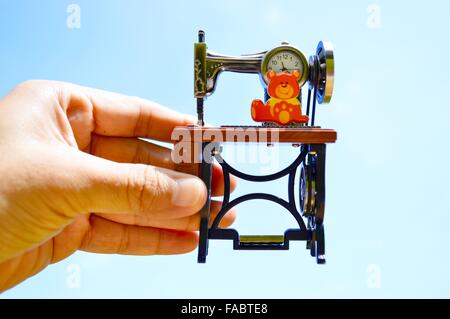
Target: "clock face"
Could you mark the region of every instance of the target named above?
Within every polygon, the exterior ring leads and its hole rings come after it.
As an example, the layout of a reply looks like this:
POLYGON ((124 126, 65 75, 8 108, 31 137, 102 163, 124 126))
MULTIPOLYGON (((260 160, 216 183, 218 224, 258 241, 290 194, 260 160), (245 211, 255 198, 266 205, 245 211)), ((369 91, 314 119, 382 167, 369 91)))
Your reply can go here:
POLYGON ((275 54, 268 60, 267 69, 268 71, 272 70, 278 73, 284 71, 291 72, 296 70, 303 74, 304 70, 304 66, 299 56, 289 51, 282 51, 275 54))
POLYGON ((267 52, 262 60, 261 65, 261 77, 266 86, 269 82, 267 77, 267 73, 271 70, 277 73, 285 71, 292 73, 295 69, 300 73, 300 77, 299 81, 300 88, 307 81, 308 75, 308 62, 306 58, 302 52, 294 47, 288 46, 281 46, 273 49, 267 52))

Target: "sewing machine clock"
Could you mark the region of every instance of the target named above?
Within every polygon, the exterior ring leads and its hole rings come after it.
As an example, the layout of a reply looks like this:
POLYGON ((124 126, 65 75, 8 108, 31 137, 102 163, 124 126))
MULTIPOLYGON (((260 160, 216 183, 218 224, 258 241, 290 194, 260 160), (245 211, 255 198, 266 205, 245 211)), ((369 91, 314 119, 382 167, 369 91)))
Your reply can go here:
POLYGON ((306 82, 307 78, 308 61, 301 51, 291 46, 289 46, 287 42, 283 42, 282 45, 271 50, 265 54, 262 60, 261 66, 261 70, 260 74, 262 75, 264 83, 267 85, 269 82, 267 75, 268 71, 283 72, 291 72, 297 70, 303 76, 298 80, 300 87, 306 82))
MULTIPOLYGON (((204 181, 208 192, 207 200, 201 211, 198 256, 198 262, 204 263, 207 257, 209 240, 231 240, 235 250, 288 250, 290 241, 306 241, 306 247, 319 264, 325 263, 325 240, 324 227, 325 205, 325 157, 327 144, 336 142, 337 134, 335 130, 322 128, 315 124, 316 104, 330 103, 334 85, 334 58, 332 45, 328 42, 319 42, 315 52, 308 60, 300 50, 283 41, 279 46, 263 52, 238 56, 233 56, 214 53, 207 49, 204 32, 199 30, 198 41, 194 46, 194 95, 196 99, 197 125, 178 127, 173 131, 172 140, 175 144, 174 158, 178 170, 198 176, 204 181), (249 115, 257 124, 243 126, 225 125, 218 127, 204 127, 204 100, 215 91, 219 74, 224 71, 259 74, 263 89, 263 99, 255 99, 249 103, 249 115), (279 205, 296 220, 296 227, 275 235, 241 235, 236 229, 219 227, 220 222, 227 212, 237 205, 249 200, 262 200, 271 201, 279 205), (253 175, 240 171, 226 162, 222 144, 228 143, 249 143, 251 142, 269 146, 278 143, 290 144, 298 155, 292 163, 278 172, 266 175, 253 175), (287 176, 287 200, 268 193, 250 193, 230 200, 230 175, 251 182, 270 182, 287 176), (214 161, 221 165, 223 173, 224 193, 220 210, 212 220, 210 212, 212 167, 214 161), (302 89, 308 83, 306 108, 303 104, 302 89)), ((236 110, 243 107, 236 105, 236 110)))

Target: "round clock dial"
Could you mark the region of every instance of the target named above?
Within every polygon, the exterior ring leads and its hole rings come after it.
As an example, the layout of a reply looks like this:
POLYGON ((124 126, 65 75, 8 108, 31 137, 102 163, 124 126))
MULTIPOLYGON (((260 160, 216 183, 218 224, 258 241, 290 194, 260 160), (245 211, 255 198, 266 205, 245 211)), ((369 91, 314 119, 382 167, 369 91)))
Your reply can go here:
POLYGON ((268 85, 267 72, 272 70, 278 73, 284 71, 291 72, 295 70, 299 71, 300 73, 299 85, 302 86, 306 81, 308 77, 308 63, 305 57, 301 51, 291 46, 286 45, 282 45, 271 50, 267 52, 262 60, 261 67, 261 75, 264 82, 268 85))
POLYGON ((274 54, 268 61, 267 67, 268 71, 272 70, 276 72, 282 72, 284 71, 291 72, 297 69, 302 75, 304 71, 304 67, 302 62, 300 58, 296 55, 289 51, 281 51, 281 52, 274 54))

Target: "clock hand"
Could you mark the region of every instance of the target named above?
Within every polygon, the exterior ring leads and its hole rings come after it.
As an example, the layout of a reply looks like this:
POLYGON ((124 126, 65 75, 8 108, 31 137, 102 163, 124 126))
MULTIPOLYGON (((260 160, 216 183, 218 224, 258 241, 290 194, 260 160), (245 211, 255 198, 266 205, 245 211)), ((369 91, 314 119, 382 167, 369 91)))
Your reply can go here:
POLYGON ((282 67, 282 71, 288 71, 288 70, 285 66, 283 62, 281 60, 282 67))

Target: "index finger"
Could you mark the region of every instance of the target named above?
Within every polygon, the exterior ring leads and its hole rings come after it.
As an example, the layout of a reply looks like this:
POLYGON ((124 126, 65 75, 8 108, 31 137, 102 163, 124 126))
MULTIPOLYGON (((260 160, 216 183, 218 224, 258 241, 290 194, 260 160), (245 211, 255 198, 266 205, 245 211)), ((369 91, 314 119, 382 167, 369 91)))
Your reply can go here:
POLYGON ((91 103, 94 123, 94 133, 105 136, 128 137, 140 137, 149 138, 162 141, 169 142, 173 129, 177 126, 182 126, 194 124, 196 120, 195 117, 174 111, 157 103, 134 96, 129 96, 117 93, 65 83, 58 83, 62 88, 66 101, 80 101, 79 96, 74 96, 81 94, 91 103))

